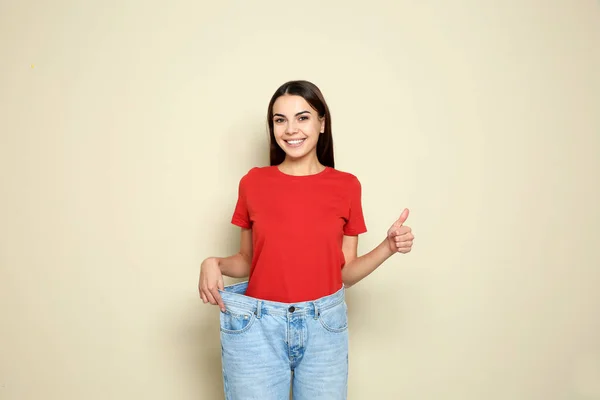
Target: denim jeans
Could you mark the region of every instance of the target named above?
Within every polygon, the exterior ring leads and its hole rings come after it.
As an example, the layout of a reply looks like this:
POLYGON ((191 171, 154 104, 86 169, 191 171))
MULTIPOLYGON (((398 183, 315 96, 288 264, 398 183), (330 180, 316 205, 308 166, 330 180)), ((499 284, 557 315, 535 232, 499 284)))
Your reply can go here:
POLYGON ((312 301, 289 304, 262 300, 245 296, 247 281, 225 287, 221 295, 227 311, 220 313, 220 333, 222 352, 222 370, 226 400, 288 400, 291 386, 294 400, 345 400, 347 396, 348 364, 348 326, 347 309, 343 288, 331 295, 312 301))

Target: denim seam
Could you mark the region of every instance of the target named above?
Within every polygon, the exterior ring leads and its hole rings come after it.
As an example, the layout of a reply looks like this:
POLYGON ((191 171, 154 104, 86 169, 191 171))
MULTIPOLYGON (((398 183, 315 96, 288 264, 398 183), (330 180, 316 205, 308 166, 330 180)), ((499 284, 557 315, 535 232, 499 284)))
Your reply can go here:
MULTIPOLYGON (((257 300, 255 305, 251 305, 247 303, 234 300, 224 300, 226 307, 229 305, 233 307, 242 309, 246 310, 251 313, 256 314, 257 312, 257 308, 256 306, 260 300, 257 300)), ((277 316, 284 316, 288 315, 288 311, 283 307, 279 310, 270 309, 271 307, 267 305, 266 308, 263 302, 263 307, 260 314, 265 314, 277 316)), ((342 297, 333 303, 322 306, 318 306, 319 311, 322 312, 334 307, 335 307, 344 302, 345 299, 342 297)), ((314 309, 300 310, 296 311, 296 313, 302 313, 308 315, 315 310, 314 309)), ((311 302, 314 304, 318 305, 318 302, 311 302)))
POLYGON ((293 372, 294 366, 293 358, 291 354, 290 343, 290 331, 289 327, 290 321, 288 317, 286 320, 286 343, 288 359, 290 370, 292 370, 293 372))
MULTIPOLYGON (((319 322, 323 328, 330 332, 335 333, 342 333, 348 330, 348 326, 349 326, 348 322, 347 313, 344 314, 346 314, 346 318, 345 325, 341 328, 332 328, 327 325, 323 320, 321 314, 318 318, 319 322)), ((329 307, 328 309, 332 308, 333 307, 329 307)))
POLYGON ((324 307, 319 307, 320 312, 321 311, 325 311, 329 309, 339 305, 340 304, 344 302, 344 298, 342 298, 340 299, 334 303, 328 305, 324 307))
POLYGON ((248 310, 244 310, 242 311, 243 313, 236 312, 237 310, 232 312, 230 308, 226 308, 225 312, 223 312, 223 313, 232 315, 236 317, 249 317, 253 314, 252 312, 248 310))
POLYGON ((222 327, 219 328, 222 333, 235 335, 236 334, 241 334, 245 332, 251 328, 254 324, 257 319, 254 315, 255 314, 253 314, 249 316, 250 319, 247 325, 243 328, 239 330, 229 330, 222 327))

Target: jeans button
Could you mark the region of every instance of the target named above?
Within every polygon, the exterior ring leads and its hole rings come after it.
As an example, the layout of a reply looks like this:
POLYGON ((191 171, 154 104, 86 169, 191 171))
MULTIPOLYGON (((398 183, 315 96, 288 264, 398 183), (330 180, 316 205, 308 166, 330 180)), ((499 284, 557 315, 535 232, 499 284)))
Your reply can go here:
POLYGON ((291 308, 290 306, 288 310, 291 314, 292 313, 295 311, 295 307, 294 306, 291 306, 291 308))

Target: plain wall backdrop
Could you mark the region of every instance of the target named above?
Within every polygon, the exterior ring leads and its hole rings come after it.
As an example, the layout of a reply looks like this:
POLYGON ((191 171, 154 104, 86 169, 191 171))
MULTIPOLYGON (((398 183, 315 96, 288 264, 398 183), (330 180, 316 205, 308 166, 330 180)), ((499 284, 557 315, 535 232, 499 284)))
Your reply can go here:
POLYGON ((369 232, 359 239, 361 255, 378 244, 405 206, 412 211, 407 223, 417 235, 412 253, 395 256, 347 293, 350 319, 350 399, 473 400, 600 400, 600 6, 597 0, 323 1, 58 1, 1 0, 0 15, 0 400, 222 399, 218 308, 202 304, 196 291, 200 261, 209 256, 227 256, 238 250, 239 229, 230 224, 239 180, 252 166, 268 164, 266 113, 269 98, 279 85, 290 79, 310 79, 322 89, 331 108, 337 168, 355 174, 362 182, 364 211, 369 232))

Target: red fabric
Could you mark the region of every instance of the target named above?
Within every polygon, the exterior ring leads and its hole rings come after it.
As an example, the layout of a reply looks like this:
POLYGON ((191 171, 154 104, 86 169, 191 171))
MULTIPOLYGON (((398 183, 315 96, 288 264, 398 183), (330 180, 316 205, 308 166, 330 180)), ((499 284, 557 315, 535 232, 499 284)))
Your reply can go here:
POLYGON ((367 231, 362 211, 360 182, 354 175, 328 167, 318 174, 306 176, 292 176, 283 173, 275 166, 253 168, 240 180, 238 198, 231 223, 244 228, 251 228, 253 232, 253 256, 246 295, 261 299, 288 303, 312 300, 332 294, 342 287, 341 270, 345 262, 342 250, 343 235, 357 235, 367 231))

